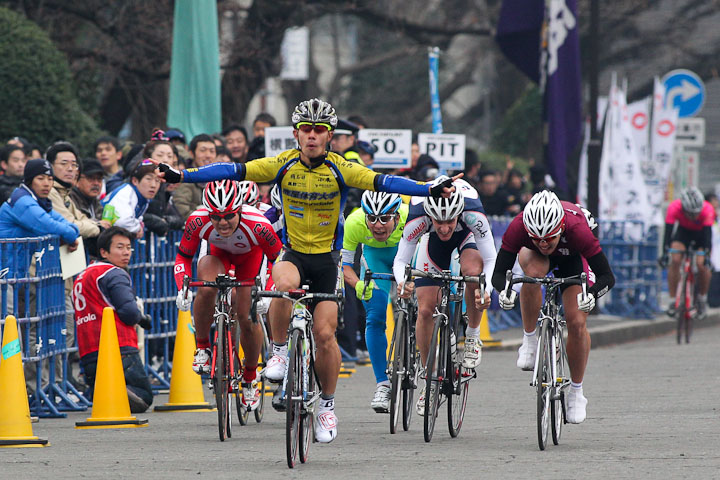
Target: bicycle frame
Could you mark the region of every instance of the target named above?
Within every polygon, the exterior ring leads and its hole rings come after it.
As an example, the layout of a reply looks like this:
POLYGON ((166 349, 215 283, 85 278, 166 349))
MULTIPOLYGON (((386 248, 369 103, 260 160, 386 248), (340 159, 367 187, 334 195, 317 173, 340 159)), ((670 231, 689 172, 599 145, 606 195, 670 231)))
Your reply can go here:
POLYGON ((677 286, 675 301, 675 308, 678 322, 677 329, 677 342, 681 344, 682 331, 684 326, 686 342, 689 343, 692 327, 692 323, 697 315, 697 307, 696 302, 698 293, 696 279, 699 269, 697 262, 697 257, 706 255, 705 250, 696 250, 692 242, 687 250, 669 249, 668 253, 680 253, 683 257, 683 262, 680 271, 680 279, 677 286))

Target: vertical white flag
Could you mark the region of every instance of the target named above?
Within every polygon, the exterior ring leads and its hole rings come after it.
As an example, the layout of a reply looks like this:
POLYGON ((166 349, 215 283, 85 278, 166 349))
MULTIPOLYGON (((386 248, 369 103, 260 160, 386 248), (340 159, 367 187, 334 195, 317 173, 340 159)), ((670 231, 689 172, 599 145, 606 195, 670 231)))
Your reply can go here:
POLYGON ((663 204, 670 174, 673 151, 678 122, 678 109, 671 106, 665 107, 663 100, 665 95, 665 87, 656 76, 654 84, 653 106, 650 153, 650 159, 647 166, 644 170, 651 205, 654 211, 654 215, 651 221, 652 225, 661 225, 664 221, 662 213, 663 204))
POLYGON ((591 133, 590 130, 590 121, 587 119, 584 126, 584 136, 582 148, 579 161, 578 180, 578 184, 576 200, 580 205, 587 207, 588 187, 588 150, 591 133))

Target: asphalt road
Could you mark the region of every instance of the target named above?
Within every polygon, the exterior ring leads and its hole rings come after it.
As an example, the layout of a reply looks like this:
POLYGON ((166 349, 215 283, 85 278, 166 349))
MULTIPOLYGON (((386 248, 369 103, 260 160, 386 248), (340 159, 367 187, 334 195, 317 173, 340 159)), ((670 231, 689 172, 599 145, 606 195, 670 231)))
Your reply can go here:
MULTIPOLYGON (((451 440, 442 410, 432 443, 424 443, 420 418, 415 416, 410 431, 389 435, 388 416, 374 413, 369 406, 374 388, 370 367, 359 367, 352 377, 340 380, 337 395, 339 437, 329 445, 312 444, 309 462, 289 472, 284 451, 284 416, 268 408, 264 422, 241 428, 235 419, 233 438, 221 443, 218 439, 215 413, 149 413, 137 417, 150 419, 148 428, 109 430, 74 430, 74 422, 89 417, 89 413, 72 413, 65 419, 44 419, 33 425, 35 435, 50 438, 50 448, 0 449, 0 479, 55 478, 237 478, 252 475, 264 478, 315 478, 331 476, 356 480, 381 477, 423 479, 439 475, 448 478, 555 478, 559 479, 594 478, 720 478, 720 445, 718 349, 720 345, 720 326, 697 329, 693 344, 678 346, 672 334, 591 351, 584 389, 589 400, 587 421, 580 425, 565 425, 560 446, 549 445, 544 453, 538 450, 535 429, 535 392, 529 385, 529 373, 517 370, 513 351, 485 351, 478 378, 471 383, 468 409, 460 436, 451 440)), ((157 396, 156 405, 166 402, 166 396, 157 396)))

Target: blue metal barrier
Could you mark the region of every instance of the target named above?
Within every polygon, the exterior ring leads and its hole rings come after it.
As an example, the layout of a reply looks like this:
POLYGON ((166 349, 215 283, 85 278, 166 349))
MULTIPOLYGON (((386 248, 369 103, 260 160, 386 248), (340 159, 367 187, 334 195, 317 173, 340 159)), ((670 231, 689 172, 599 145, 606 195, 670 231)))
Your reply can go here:
POLYGON ((616 282, 614 288, 601 299, 600 307, 602 312, 631 318, 651 318, 660 311, 659 299, 662 288, 662 273, 656 261, 660 239, 658 227, 646 227, 640 221, 600 221, 600 242, 615 276, 616 282))
POLYGON ((4 323, 5 316, 12 312, 18 320, 20 334, 28 387, 33 392, 30 396, 30 407, 33 414, 42 417, 66 417, 62 411, 75 410, 85 410, 90 403, 68 382, 68 354, 75 352, 78 348, 66 346, 65 294, 59 258, 59 240, 55 235, 29 238, 0 240, 0 263, 5 274, 0 280, 0 323, 4 323), (56 379, 56 361, 61 363, 61 379, 56 379))
POLYGON ((145 312, 152 317, 152 329, 145 333, 145 343, 144 354, 146 371, 153 381, 153 389, 156 393, 169 388, 172 349, 171 344, 174 340, 177 324, 177 309, 175 303, 177 289, 174 279, 174 261, 183 231, 170 231, 166 237, 160 237, 151 233, 144 238, 134 242, 134 253, 128 269, 137 295, 144 300, 145 312))

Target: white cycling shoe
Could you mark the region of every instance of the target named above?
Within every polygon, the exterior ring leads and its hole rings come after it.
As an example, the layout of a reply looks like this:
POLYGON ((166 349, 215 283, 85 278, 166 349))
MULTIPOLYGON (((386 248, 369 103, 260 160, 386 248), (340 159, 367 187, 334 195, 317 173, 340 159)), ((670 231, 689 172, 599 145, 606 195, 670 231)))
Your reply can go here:
POLYGON ((586 418, 586 408, 588 401, 584 395, 582 388, 576 388, 570 387, 567 398, 567 407, 566 418, 569 423, 578 424, 583 422, 586 418))
POLYGON ((534 369, 537 346, 537 337, 535 336, 530 337, 524 336, 522 344, 519 349, 518 354, 517 366, 523 370, 527 371, 531 371, 534 369))
POLYGON ((337 426, 338 420, 334 411, 334 399, 326 400, 320 399, 318 407, 318 413, 315 419, 315 438, 318 443, 331 443, 337 436, 337 426))

